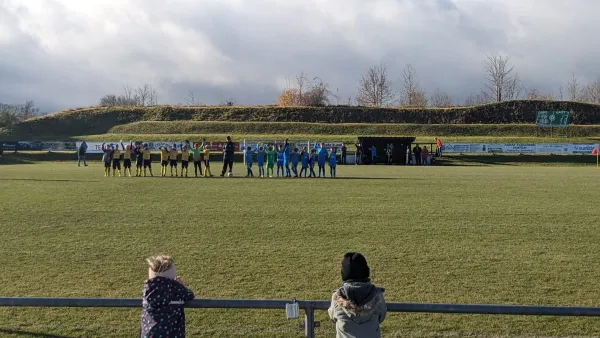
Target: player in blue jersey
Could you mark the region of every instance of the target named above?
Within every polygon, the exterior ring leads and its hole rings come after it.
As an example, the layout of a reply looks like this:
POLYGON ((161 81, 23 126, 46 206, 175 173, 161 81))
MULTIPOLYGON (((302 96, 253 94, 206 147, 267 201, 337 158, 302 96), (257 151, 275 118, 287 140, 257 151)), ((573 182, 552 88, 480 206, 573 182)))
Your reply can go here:
POLYGON ((297 168, 299 163, 299 152, 298 148, 294 148, 290 154, 290 158, 292 166, 292 172, 294 173, 294 177, 298 177, 298 172, 297 168))
POLYGON ((317 150, 313 148, 312 150, 311 148, 311 153, 309 161, 310 174, 309 177, 316 177, 316 174, 314 170, 315 164, 317 163, 318 159, 318 155, 316 151, 317 150))
POLYGON ((283 164, 285 168, 285 177, 291 177, 290 166, 289 168, 291 157, 291 147, 289 143, 288 144, 288 139, 285 140, 284 153, 284 159, 283 164))
POLYGON ((283 178, 284 174, 284 162, 285 152, 283 147, 280 143, 277 147, 277 162, 276 177, 279 177, 280 170, 283 178))
POLYGON ((263 146, 259 144, 258 150, 256 153, 258 170, 259 172, 259 177, 264 177, 265 173, 264 170, 265 158, 266 154, 265 150, 263 146))
POLYGON ((319 172, 318 176, 321 177, 321 172, 323 175, 323 177, 326 177, 325 165, 327 160, 328 153, 324 143, 321 143, 320 147, 317 147, 317 144, 315 144, 316 152, 317 150, 318 160, 318 167, 319 172))
POLYGON ((300 176, 301 178, 304 173, 304 177, 307 177, 308 173, 309 164, 310 160, 310 155, 307 150, 307 147, 304 147, 300 155, 300 156, 302 167, 300 174, 300 176))
POLYGON ((245 150, 244 154, 245 159, 245 163, 247 170, 246 178, 247 177, 254 177, 252 169, 253 161, 253 156, 255 152, 249 145, 245 150))
POLYGON ((329 161, 330 173, 330 177, 335 178, 336 176, 337 153, 337 152, 336 148, 331 148, 331 150, 329 154, 329 161))

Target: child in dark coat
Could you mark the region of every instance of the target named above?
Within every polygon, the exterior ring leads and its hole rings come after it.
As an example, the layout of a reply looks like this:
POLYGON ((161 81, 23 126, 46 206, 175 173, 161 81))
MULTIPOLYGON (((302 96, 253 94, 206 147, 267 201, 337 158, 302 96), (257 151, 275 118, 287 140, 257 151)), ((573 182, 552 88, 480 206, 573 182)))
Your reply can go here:
POLYGON ((143 297, 143 308, 141 322, 141 338, 157 338, 161 337, 178 338, 185 337, 185 318, 183 305, 187 301, 194 299, 194 293, 185 286, 180 278, 176 276, 175 265, 171 257, 163 255, 158 255, 147 259, 149 267, 149 278, 144 282, 143 297))
POLYGON ((365 258, 362 254, 355 252, 350 252, 345 254, 342 262, 341 274, 343 283, 341 287, 333 293, 331 305, 328 311, 330 318, 336 325, 336 338, 381 338, 380 324, 385 320, 387 312, 387 307, 383 295, 384 289, 375 286, 370 279, 370 269, 365 258))

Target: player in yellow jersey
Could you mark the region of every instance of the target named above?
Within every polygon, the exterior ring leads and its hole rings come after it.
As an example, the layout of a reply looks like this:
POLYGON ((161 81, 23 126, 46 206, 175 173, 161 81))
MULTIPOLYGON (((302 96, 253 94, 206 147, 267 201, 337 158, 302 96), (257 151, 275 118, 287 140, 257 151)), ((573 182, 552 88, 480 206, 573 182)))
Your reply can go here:
POLYGON ((113 176, 114 177, 117 170, 119 171, 119 177, 121 177, 121 162, 120 160, 121 156, 121 152, 118 145, 114 145, 114 148, 112 160, 113 161, 112 165, 113 173, 112 172, 113 176))
POLYGON ((161 176, 164 177, 166 176, 167 172, 169 156, 169 152, 166 147, 160 147, 159 150, 160 150, 161 164, 161 176))
POLYGON ((127 176, 127 173, 129 173, 129 177, 133 176, 132 175, 131 171, 132 163, 132 159, 134 154, 133 147, 133 142, 130 142, 130 145, 125 146, 122 140, 121 139, 120 143, 123 150, 123 157, 124 161, 123 166, 124 172, 124 176, 127 176))
POLYGON ((185 177, 188 177, 188 169, 190 156, 191 154, 186 145, 181 145, 181 166, 182 164, 181 172, 181 176, 184 177, 184 171, 185 173, 185 177))
POLYGON ((175 177, 179 176, 178 175, 177 169, 177 165, 178 153, 176 144, 175 144, 170 148, 169 153, 169 162, 171 170, 171 177, 173 177, 173 170, 175 170, 175 177))
POLYGON ((214 177, 211 172, 209 158, 210 160, 210 149, 212 144, 210 145, 206 145, 203 143, 201 147, 203 148, 204 160, 205 169, 204 170, 204 177, 214 177))
POLYGON ((143 156, 143 169, 144 177, 146 177, 146 169, 148 169, 150 173, 150 174, 153 178, 153 175, 151 165, 151 152, 147 144, 143 144, 143 148, 142 152, 143 156))

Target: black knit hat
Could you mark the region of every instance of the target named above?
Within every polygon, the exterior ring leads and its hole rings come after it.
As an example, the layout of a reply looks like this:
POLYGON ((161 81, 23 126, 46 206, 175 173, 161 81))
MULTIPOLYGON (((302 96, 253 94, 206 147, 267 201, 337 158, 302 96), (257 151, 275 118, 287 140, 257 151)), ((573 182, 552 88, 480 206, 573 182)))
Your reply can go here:
POLYGON ((341 276, 343 281, 368 281, 370 277, 370 269, 368 265, 365 257, 361 254, 357 252, 350 252, 345 254, 342 260, 341 265, 341 276))

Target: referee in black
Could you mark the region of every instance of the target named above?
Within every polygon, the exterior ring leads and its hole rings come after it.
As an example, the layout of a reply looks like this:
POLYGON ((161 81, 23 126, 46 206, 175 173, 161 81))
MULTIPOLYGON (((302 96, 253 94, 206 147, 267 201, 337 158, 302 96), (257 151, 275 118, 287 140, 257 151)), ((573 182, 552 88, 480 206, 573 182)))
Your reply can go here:
POLYGON ((235 146, 233 142, 231 141, 231 137, 227 135, 227 141, 223 148, 223 165, 222 172, 220 176, 224 177, 227 170, 227 166, 229 169, 228 173, 229 171, 230 175, 232 172, 232 168, 234 156, 235 146))

